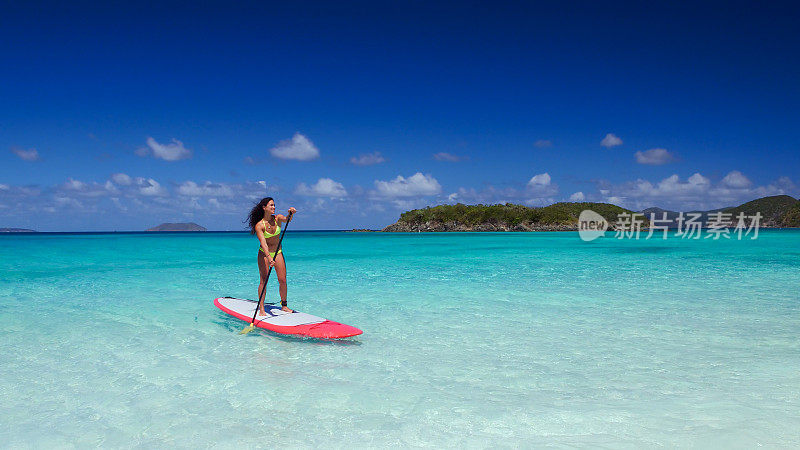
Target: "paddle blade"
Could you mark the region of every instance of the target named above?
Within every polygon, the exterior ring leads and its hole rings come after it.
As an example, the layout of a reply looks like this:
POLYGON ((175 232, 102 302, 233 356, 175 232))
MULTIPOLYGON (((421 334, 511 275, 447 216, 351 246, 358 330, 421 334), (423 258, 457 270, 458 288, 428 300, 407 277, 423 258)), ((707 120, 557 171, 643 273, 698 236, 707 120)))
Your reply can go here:
POLYGON ((239 334, 242 335, 246 334, 254 330, 255 327, 253 323, 251 323, 241 331, 240 330, 239 334))

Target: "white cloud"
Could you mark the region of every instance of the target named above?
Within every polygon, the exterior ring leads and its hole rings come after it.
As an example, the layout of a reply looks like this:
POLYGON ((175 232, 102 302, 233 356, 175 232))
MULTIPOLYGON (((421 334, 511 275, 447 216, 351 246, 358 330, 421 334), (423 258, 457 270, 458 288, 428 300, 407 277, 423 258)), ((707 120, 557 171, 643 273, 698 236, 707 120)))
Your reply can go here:
POLYGON ((582 202, 586 199, 584 193, 579 191, 572 194, 569 198, 570 201, 575 202, 582 202))
POLYGON ((64 196, 56 195, 53 199, 55 204, 61 208, 59 209, 69 208, 75 210, 80 210, 84 209, 84 205, 78 200, 74 198, 64 196))
POLYGON ((112 174, 110 178, 112 182, 116 183, 118 185, 123 186, 127 186, 131 185, 133 181, 131 177, 126 174, 122 173, 116 173, 112 174))
POLYGON ((611 133, 608 133, 601 142, 601 146, 608 148, 616 147, 623 144, 622 139, 611 133))
POLYGON ((275 147, 270 150, 270 154, 274 157, 281 159, 291 160, 306 161, 315 159, 320 156, 320 152, 308 138, 299 133, 295 133, 291 139, 280 141, 275 147))
POLYGON ((458 162, 467 159, 466 157, 456 155, 445 152, 434 153, 433 157, 438 161, 454 162, 458 162))
POLYGON ((221 183, 214 183, 207 181, 202 184, 195 183, 194 181, 186 181, 178 186, 178 194, 191 197, 232 197, 234 194, 233 190, 228 185, 221 183))
POLYGON ((430 206, 432 206, 430 201, 423 198, 395 198, 390 201, 391 206, 398 210, 404 210, 421 209, 430 206))
POLYGON ((128 210, 127 206, 126 206, 122 203, 118 197, 113 197, 110 199, 112 202, 120 211, 127 212, 128 210))
POLYGON ((530 206, 543 206, 551 204, 555 202, 554 196, 558 193, 558 186, 552 183, 551 176, 547 173, 542 173, 532 177, 528 182, 524 193, 525 197, 522 201, 523 204, 530 206))
POLYGON ((440 193, 442 189, 438 181, 430 175, 418 172, 407 178, 398 175, 395 179, 388 181, 375 180, 374 182, 378 195, 385 197, 406 197, 430 195, 434 195, 440 193))
POLYGON ((729 173, 722 179, 721 184, 725 186, 730 188, 737 189, 747 188, 751 186, 752 182, 745 176, 741 172, 734 170, 729 173))
POLYGON ((620 184, 601 191, 605 201, 638 210, 654 206, 678 211, 705 210, 736 205, 758 198, 774 195, 798 195, 797 187, 789 178, 783 177, 765 186, 753 186, 749 179, 738 171, 733 171, 716 183, 697 172, 683 181, 676 173, 655 183, 642 179, 620 184))
POLYGON ((83 198, 88 197, 98 197, 107 196, 117 191, 117 188, 111 182, 107 181, 103 184, 96 182, 86 183, 69 177, 68 180, 60 185, 56 186, 54 190, 57 194, 65 197, 78 196, 83 198))
POLYGON ((300 195, 322 197, 341 198, 347 196, 347 192, 343 185, 329 178, 320 178, 315 184, 308 186, 304 183, 300 183, 295 192, 300 195))
POLYGON ((532 177, 529 181, 527 185, 530 188, 538 188, 548 186, 550 186, 551 182, 551 177, 547 172, 542 174, 538 174, 532 177))
POLYGON ((141 177, 136 177, 136 184, 138 188, 138 192, 142 195, 147 196, 164 196, 167 194, 167 190, 160 185, 157 181, 151 178, 146 179, 141 177))
POLYGON ((88 186, 86 184, 78 180, 72 179, 73 178, 68 178, 68 179, 62 186, 66 189, 70 190, 79 191, 84 189, 88 186))
POLYGON ((534 144, 535 147, 540 148, 547 148, 552 146, 552 142, 553 141, 540 139, 541 140, 537 140, 534 144))
POLYGON ((31 162, 39 161, 40 157, 38 151, 34 149, 25 150, 20 148, 12 147, 11 150, 16 156, 23 160, 31 162))
POLYGON ((306 212, 317 213, 330 213, 331 208, 327 206, 327 200, 321 197, 317 197, 311 200, 310 200, 303 205, 301 209, 306 212))
POLYGON ((661 148, 655 148, 642 152, 638 150, 635 154, 636 161, 640 164, 653 165, 663 165, 671 162, 675 160, 673 155, 665 149, 661 148))
POLYGON ((534 206, 548 205, 554 203, 559 190, 558 185, 553 182, 548 172, 533 176, 522 190, 513 187, 499 188, 490 185, 479 190, 461 187, 457 191, 447 195, 447 202, 461 202, 469 204, 496 204, 513 203, 534 206))
POLYGON ((790 178, 783 176, 768 186, 769 189, 773 189, 780 192, 782 194, 790 194, 797 197, 796 192, 797 187, 790 178))
POLYGON ((154 158, 161 159, 168 161, 176 161, 191 158, 193 152, 189 149, 185 148, 183 143, 176 139, 172 139, 171 143, 167 144, 160 144, 153 137, 148 137, 146 143, 148 147, 142 147, 136 150, 136 154, 140 156, 153 156, 154 158))
POLYGON ((634 182, 631 194, 635 197, 663 197, 686 198, 694 198, 699 195, 703 195, 709 191, 711 185, 711 181, 697 172, 688 178, 686 182, 682 182, 676 173, 662 180, 655 186, 648 181, 640 179, 634 182))
POLYGON ((361 154, 357 157, 351 157, 350 160, 351 164, 362 166, 376 165, 382 163, 386 161, 380 152, 376 151, 376 152, 364 154, 361 154))
MULTIPOLYGON (((687 177, 676 175, 649 180, 643 179, 617 184, 598 181, 598 190, 582 191, 584 199, 576 198, 577 192, 558 194, 558 176, 544 177, 545 173, 519 180, 514 185, 466 187, 445 191, 432 176, 419 173, 410 176, 376 181, 371 191, 348 185, 346 190, 335 181, 316 180, 291 191, 282 190, 278 195, 283 212, 287 206, 296 206, 315 221, 322 217, 335 217, 334 210, 357 216, 366 210, 388 216, 390 211, 411 209, 449 202, 494 204, 507 202, 537 206, 550 204, 560 200, 581 201, 607 201, 637 210, 653 206, 679 211, 702 210, 735 205, 767 195, 787 194, 796 197, 800 194, 794 180, 785 177, 760 185, 754 179, 748 187, 740 180, 747 175, 736 170, 712 179, 698 173, 687 177), (337 200, 337 193, 345 192, 347 201, 337 200), (318 213, 311 213, 311 206, 320 208, 318 213)), ((4 205, 3 214, 7 217, 25 217, 40 211, 67 216, 68 221, 82 220, 86 223, 110 224, 99 219, 105 210, 124 216, 126 222, 142 228, 166 221, 177 221, 186 214, 193 214, 191 220, 206 226, 216 226, 208 220, 223 220, 236 229, 253 203, 265 195, 276 196, 277 187, 264 182, 222 183, 192 180, 174 184, 160 184, 151 178, 128 176, 130 185, 122 184, 125 178, 112 175, 106 180, 95 181, 73 178, 43 187, 0 184, 0 204, 4 205)))
POLYGON ((485 187, 479 191, 473 188, 468 188, 460 187, 456 192, 449 194, 448 201, 453 202, 457 201, 469 204, 492 204, 512 202, 521 202, 523 196, 518 190, 511 188, 500 189, 490 185, 485 187))
POLYGON ((617 206, 621 206, 624 207, 626 203, 625 202, 625 197, 612 196, 605 199, 605 203, 609 203, 617 206))

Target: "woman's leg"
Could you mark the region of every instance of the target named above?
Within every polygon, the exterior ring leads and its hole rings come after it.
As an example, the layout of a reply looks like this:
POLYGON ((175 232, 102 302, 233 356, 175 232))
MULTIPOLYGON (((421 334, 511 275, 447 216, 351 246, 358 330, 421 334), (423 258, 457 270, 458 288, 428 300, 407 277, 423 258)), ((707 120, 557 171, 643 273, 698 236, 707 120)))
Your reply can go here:
POLYGON ((264 292, 264 297, 262 301, 261 295, 263 290, 266 283, 268 268, 269 267, 267 257, 262 251, 258 251, 258 265, 260 277, 260 281, 258 289, 258 293, 259 297, 257 297, 259 302, 258 307, 259 311, 258 315, 262 316, 266 314, 264 307, 264 302, 266 298, 266 294, 264 292))
MULTIPOLYGON (((279 285, 279 289, 281 300, 284 303, 287 299, 287 293, 286 270, 285 261, 282 253, 276 254, 274 268, 278 279, 279 285)), ((282 310, 288 312, 294 312, 286 306, 282 306, 282 310)))

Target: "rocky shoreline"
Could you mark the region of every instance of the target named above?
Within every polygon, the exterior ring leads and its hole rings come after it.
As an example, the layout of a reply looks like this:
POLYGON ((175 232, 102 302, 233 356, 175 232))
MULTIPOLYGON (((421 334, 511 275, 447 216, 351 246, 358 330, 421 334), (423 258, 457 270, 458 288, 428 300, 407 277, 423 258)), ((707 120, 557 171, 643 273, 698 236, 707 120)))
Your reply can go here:
POLYGON ((417 223, 413 224, 405 222, 398 222, 388 226, 381 230, 383 232, 525 232, 548 231, 578 231, 577 222, 573 224, 541 224, 524 222, 514 225, 487 222, 474 225, 467 225, 456 222, 446 222, 429 221, 422 223, 417 223))

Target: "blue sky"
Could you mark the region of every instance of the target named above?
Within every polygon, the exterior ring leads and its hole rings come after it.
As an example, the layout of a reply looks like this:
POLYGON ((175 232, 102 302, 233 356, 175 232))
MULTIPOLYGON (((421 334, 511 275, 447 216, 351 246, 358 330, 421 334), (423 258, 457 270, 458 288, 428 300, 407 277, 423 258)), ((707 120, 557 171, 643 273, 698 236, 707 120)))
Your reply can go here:
POLYGON ((44 231, 139 230, 168 221, 193 221, 212 229, 239 229, 250 205, 264 194, 276 197, 279 209, 297 206, 297 229, 379 228, 394 222, 403 210, 435 204, 512 202, 535 206, 573 199, 610 202, 634 209, 656 206, 678 210, 717 208, 775 194, 799 195, 800 37, 795 27, 800 7, 788 3, 704 2, 293 2, 242 4, 209 2, 191 6, 172 2, 104 5, 3 2, 0 17, 0 52, 4 66, 0 78, 0 227, 25 227, 44 231))

